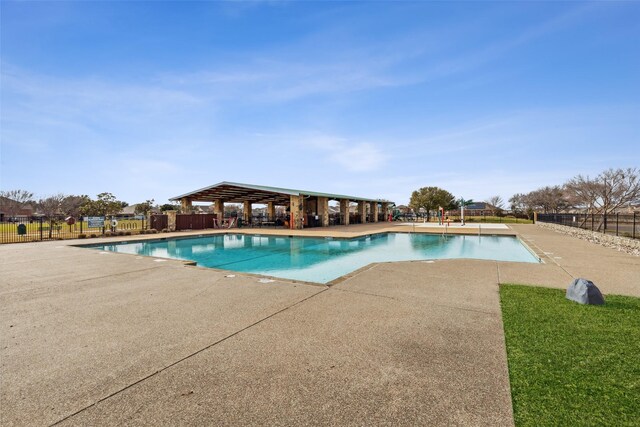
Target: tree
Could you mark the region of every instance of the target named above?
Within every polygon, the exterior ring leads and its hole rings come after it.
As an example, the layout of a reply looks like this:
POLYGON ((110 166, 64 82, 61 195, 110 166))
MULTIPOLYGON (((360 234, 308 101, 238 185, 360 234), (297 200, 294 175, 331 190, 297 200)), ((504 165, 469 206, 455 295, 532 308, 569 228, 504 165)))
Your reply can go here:
POLYGON ((98 194, 96 200, 92 200, 90 199, 83 204, 81 210, 84 215, 91 216, 105 216, 114 215, 121 211, 122 207, 122 202, 117 200, 113 194, 106 192, 98 194))
POLYGON ((423 207, 427 213, 427 221, 429 218, 430 212, 441 207, 447 210, 454 209, 457 207, 454 196, 447 191, 438 187, 424 187, 413 192, 410 199, 409 206, 416 211, 423 207))
POLYGON ((59 222, 59 218, 56 217, 63 213, 62 210, 63 202, 66 196, 64 194, 58 193, 58 194, 49 196, 43 199, 41 199, 37 202, 37 206, 40 211, 49 221, 49 239, 53 238, 52 237, 52 232, 55 225, 59 222))
POLYGON ((135 214, 141 214, 146 216, 151 211, 153 207, 154 199, 149 199, 142 203, 137 203, 134 210, 135 214))
POLYGON ((489 199, 489 200, 485 202, 492 206, 492 211, 494 215, 499 215, 501 214, 503 209, 502 209, 504 202, 501 196, 497 195, 490 198, 489 199))
POLYGON ((164 212, 165 211, 169 211, 173 210, 178 211, 180 210, 180 205, 167 203, 168 204, 164 204, 159 207, 160 211, 164 212))
POLYGON ((589 212, 603 214, 603 220, 598 226, 598 231, 604 222, 606 228, 606 215, 624 206, 640 203, 640 176, 637 168, 629 168, 625 169, 609 169, 601 173, 592 180, 579 174, 564 185, 564 189, 575 204, 584 208, 589 212))
POLYGON ((62 203, 66 196, 60 193, 58 194, 52 195, 42 199, 39 199, 36 205, 39 211, 46 217, 51 219, 54 216, 62 214, 62 203))
POLYGON ((8 191, 0 191, 0 210, 8 216, 13 217, 19 214, 20 210, 27 204, 33 201, 33 193, 25 190, 10 190, 8 191))
POLYGON ((515 193, 509 200, 510 208, 511 212, 515 215, 522 214, 526 209, 525 199, 525 195, 520 193, 515 193))
POLYGON ((579 204, 588 209, 600 213, 607 214, 623 206, 640 202, 640 178, 638 168, 629 168, 627 169, 609 169, 599 174, 595 179, 591 180, 580 175, 573 178, 565 184, 565 189, 570 196, 579 204))
POLYGON ((62 200, 61 209, 63 214, 69 216, 76 218, 80 217, 82 214, 81 209, 84 204, 91 199, 86 195, 82 195, 78 196, 74 195, 68 195, 62 200))
POLYGON ((565 192, 562 187, 555 185, 557 186, 546 186, 530 192, 524 195, 516 195, 521 197, 520 202, 528 212, 541 211, 544 213, 556 213, 565 210, 571 206, 571 204, 565 192))

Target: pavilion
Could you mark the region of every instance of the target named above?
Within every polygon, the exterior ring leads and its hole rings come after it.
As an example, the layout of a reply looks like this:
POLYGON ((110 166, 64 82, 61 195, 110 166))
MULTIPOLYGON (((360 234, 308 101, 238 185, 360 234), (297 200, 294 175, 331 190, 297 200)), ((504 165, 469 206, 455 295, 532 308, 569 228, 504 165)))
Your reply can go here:
POLYGON ((276 206, 285 206, 290 217, 288 223, 290 228, 299 229, 310 226, 319 226, 326 227, 330 225, 329 206, 329 201, 338 201, 340 205, 340 224, 349 226, 350 208, 351 201, 357 203, 356 222, 362 223, 369 222, 376 222, 388 219, 389 209, 394 203, 387 200, 375 199, 294 189, 230 182, 225 181, 171 198, 170 201, 180 201, 183 212, 191 212, 193 208, 192 202, 213 202, 214 213, 219 218, 224 217, 224 203, 238 203, 243 204, 243 219, 245 223, 250 223, 252 216, 252 204, 262 204, 267 206, 267 219, 275 219, 276 206))

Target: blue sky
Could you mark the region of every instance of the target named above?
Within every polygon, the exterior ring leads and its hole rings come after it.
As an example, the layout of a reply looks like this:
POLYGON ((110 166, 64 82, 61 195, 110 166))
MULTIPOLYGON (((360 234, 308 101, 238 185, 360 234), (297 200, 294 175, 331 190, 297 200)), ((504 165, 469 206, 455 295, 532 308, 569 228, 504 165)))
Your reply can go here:
POLYGON ((594 175, 609 167, 640 167, 640 2, 164 2, 1 2, 1 106, 0 189, 27 189, 41 196, 57 193, 95 195, 106 190, 131 204, 151 198, 161 203, 174 196, 224 180, 383 198, 406 204, 412 191, 423 186, 439 186, 465 199, 484 200, 496 194, 507 200, 512 194, 560 183, 579 173, 594 175))

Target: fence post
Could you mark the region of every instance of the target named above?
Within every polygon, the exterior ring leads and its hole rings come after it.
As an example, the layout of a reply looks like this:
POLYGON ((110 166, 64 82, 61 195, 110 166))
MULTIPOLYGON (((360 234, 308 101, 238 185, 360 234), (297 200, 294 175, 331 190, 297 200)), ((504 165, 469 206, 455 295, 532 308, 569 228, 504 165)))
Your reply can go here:
POLYGON ((618 236, 619 230, 619 213, 616 213, 616 236, 618 236))
POLYGON ((591 218, 591 231, 594 231, 594 214, 592 211, 591 218))
POLYGON ((39 221, 40 237, 40 241, 44 240, 43 239, 43 216, 39 217, 39 221))
POLYGON ((634 210, 633 217, 633 223, 632 238, 636 239, 635 238, 636 236, 635 232, 636 228, 636 213, 634 210))

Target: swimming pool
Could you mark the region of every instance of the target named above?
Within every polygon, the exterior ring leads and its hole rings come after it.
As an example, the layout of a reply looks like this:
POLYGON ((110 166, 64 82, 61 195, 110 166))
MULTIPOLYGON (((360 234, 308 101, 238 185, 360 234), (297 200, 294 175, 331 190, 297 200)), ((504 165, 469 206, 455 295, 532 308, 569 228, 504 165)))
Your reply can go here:
POLYGON ((374 262, 464 258, 535 263, 540 262, 517 238, 510 236, 447 236, 428 234, 385 233, 353 239, 342 239, 231 234, 186 238, 155 240, 139 242, 121 242, 110 244, 88 245, 92 248, 123 253, 194 261, 200 266, 320 283, 326 283, 374 262))

